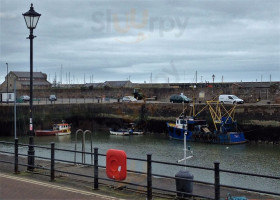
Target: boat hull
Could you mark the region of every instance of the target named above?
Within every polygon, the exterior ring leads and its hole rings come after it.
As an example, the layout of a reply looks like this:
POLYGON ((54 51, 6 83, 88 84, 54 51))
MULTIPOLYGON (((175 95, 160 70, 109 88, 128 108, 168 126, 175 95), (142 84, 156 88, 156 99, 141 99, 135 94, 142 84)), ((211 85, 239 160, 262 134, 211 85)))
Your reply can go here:
POLYGON ((114 131, 110 130, 110 134, 112 135, 123 136, 128 136, 129 134, 129 132, 127 131, 114 131))
POLYGON ((133 130, 132 135, 143 135, 145 133, 142 131, 134 131, 133 130))
POLYGON ((177 128, 175 124, 171 123, 167 123, 169 137, 172 139, 184 140, 184 133, 187 131, 186 139, 186 141, 195 142, 204 142, 208 143, 225 144, 239 144, 246 143, 247 141, 244 136, 244 132, 231 132, 220 134, 222 133, 211 133, 213 132, 204 133, 202 132, 188 131, 186 129, 181 128, 177 128))
POLYGON ((60 132, 62 131, 48 130, 36 130, 35 132, 35 136, 57 136, 70 135, 71 133, 71 131, 66 131, 60 132))

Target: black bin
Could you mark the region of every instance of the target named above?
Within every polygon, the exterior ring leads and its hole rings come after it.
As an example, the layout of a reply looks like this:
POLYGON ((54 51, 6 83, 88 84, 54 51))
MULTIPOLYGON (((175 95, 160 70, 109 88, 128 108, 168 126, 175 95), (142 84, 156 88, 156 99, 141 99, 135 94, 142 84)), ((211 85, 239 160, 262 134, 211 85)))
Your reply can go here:
POLYGON ((183 194, 180 192, 189 193, 191 194, 193 190, 193 182, 192 182, 194 177, 189 171, 183 170, 181 170, 175 174, 176 182, 176 186, 177 196, 180 197, 188 197, 192 195, 183 194), (176 179, 178 178, 183 178, 181 179, 176 179), (184 179, 186 180, 181 180, 184 179))

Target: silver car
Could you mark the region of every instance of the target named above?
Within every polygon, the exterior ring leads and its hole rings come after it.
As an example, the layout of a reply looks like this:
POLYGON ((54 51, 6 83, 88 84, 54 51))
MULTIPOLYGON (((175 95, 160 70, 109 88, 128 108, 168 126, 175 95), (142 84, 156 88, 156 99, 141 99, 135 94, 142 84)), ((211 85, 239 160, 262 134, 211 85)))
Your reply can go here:
POLYGON ((55 95, 50 95, 49 98, 50 101, 56 101, 57 99, 55 95))
POLYGON ((123 102, 137 102, 137 99, 132 96, 124 96, 122 99, 123 102))
POLYGON ((22 97, 21 95, 19 99, 24 102, 30 101, 30 97, 26 95, 23 95, 22 97))

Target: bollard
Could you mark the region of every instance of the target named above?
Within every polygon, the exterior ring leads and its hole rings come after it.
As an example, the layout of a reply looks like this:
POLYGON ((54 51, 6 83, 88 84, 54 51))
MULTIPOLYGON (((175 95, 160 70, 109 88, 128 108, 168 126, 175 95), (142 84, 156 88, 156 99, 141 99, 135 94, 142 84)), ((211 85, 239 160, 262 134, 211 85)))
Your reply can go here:
POLYGON ((55 170, 54 172, 55 164, 55 144, 53 141, 51 144, 51 160, 50 175, 50 181, 54 181, 55 177, 55 170))
POLYGON ((177 197, 191 197, 191 195, 193 191, 193 181, 194 177, 189 171, 185 170, 181 170, 175 174, 177 197), (187 194, 182 194, 184 193, 189 193, 187 194))
POLYGON ((94 189, 98 189, 98 148, 94 148, 94 189))
POLYGON ((151 161, 152 154, 147 154, 147 200, 152 200, 152 159, 151 161))
POLYGON ((18 138, 15 138, 15 144, 14 144, 15 146, 14 151, 15 149, 15 154, 14 169, 14 173, 17 174, 18 172, 18 138))
POLYGON ((214 173, 215 185, 214 183, 215 187, 215 200, 219 200, 220 198, 220 181, 219 168, 219 164, 221 164, 217 161, 215 162, 214 163, 214 173))

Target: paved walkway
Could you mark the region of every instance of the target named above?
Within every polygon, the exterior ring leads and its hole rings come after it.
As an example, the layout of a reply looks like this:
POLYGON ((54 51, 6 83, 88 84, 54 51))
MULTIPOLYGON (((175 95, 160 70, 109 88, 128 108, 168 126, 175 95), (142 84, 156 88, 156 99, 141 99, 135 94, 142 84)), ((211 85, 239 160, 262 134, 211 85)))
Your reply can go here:
POLYGON ((21 200, 31 200, 29 199, 38 200, 45 200, 49 199, 54 200, 74 199, 78 199, 111 200, 117 200, 117 198, 111 197, 90 192, 67 187, 58 186, 50 182, 46 183, 20 177, 8 175, 0 173, 0 200, 10 200, 14 199, 21 200))

